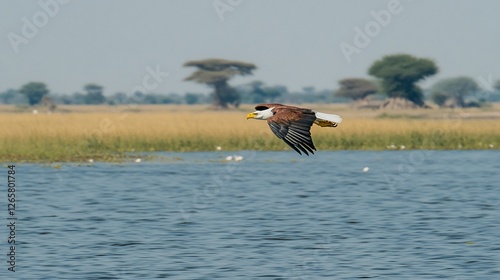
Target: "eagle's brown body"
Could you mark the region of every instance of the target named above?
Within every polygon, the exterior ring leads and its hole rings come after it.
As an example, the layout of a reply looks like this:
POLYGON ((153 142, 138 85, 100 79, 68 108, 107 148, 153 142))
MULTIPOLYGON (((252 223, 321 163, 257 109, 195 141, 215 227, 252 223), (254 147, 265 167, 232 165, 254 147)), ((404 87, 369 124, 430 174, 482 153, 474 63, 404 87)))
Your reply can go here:
POLYGON ((316 149, 313 143, 310 132, 310 128, 314 122, 323 127, 336 127, 342 119, 338 116, 316 112, 310 109, 302 108, 274 103, 268 104, 258 104, 255 108, 256 112, 248 114, 247 118, 263 119, 267 120, 268 124, 275 135, 282 140, 293 149, 301 155, 301 151, 307 155, 313 154, 316 149))

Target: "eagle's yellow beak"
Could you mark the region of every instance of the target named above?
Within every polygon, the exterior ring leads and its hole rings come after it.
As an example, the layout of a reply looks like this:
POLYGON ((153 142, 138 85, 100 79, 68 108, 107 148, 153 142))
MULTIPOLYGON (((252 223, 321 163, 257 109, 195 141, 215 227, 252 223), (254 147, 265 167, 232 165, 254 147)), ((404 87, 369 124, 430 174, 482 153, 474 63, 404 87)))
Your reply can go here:
POLYGON ((251 113, 250 113, 246 116, 247 120, 252 118, 256 118, 255 117, 257 114, 253 112, 251 113))

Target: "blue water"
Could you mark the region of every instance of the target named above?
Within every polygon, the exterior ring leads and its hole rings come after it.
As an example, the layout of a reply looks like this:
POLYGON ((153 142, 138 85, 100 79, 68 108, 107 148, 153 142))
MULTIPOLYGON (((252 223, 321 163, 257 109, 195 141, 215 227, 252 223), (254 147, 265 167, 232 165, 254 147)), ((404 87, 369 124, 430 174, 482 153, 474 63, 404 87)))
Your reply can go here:
MULTIPOLYGON (((237 153, 245 158, 239 162, 226 162, 224 158, 235 153, 158 153, 155 160, 117 164, 108 163, 47 165, 17 164, 17 244, 16 273, 7 271, 7 228, 0 230, 2 236, 0 277, 14 279, 364 279, 500 279, 500 151, 393 151, 377 152, 355 151, 330 152, 322 151, 311 157, 301 157, 291 152, 247 152, 237 153)), ((1 216, 6 225, 7 208, 2 205, 1 216)), ((6 204, 6 190, 1 197, 1 205, 6 204)))

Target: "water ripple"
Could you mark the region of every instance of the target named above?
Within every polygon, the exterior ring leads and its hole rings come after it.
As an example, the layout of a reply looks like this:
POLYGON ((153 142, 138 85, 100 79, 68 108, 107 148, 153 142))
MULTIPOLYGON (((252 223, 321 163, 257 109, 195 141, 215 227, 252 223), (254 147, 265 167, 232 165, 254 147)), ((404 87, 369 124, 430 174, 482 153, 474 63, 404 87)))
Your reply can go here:
MULTIPOLYGON (((99 163, 92 166, 65 165, 55 171, 45 165, 19 164, 20 181, 24 185, 20 190, 19 268, 15 275, 21 279, 369 279, 500 279, 500 202, 498 160, 500 153, 496 151, 436 151, 401 174, 402 159, 410 158, 412 151, 372 152, 321 152, 309 158, 300 157, 290 152, 259 152, 243 151, 244 161, 225 163, 222 153, 187 153, 168 155, 182 157, 182 161, 111 164, 99 163), (362 171, 365 166, 371 167, 367 173, 362 171)), ((7 276, 4 268, 0 276, 7 276)))

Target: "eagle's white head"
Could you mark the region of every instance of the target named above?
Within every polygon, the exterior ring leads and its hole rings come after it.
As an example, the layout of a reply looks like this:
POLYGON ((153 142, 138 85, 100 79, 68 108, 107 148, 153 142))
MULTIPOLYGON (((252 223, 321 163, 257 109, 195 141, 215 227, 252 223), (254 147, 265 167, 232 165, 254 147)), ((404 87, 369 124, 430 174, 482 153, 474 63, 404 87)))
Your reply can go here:
POLYGON ((247 119, 253 119, 266 120, 270 117, 274 115, 273 111, 271 110, 275 108, 273 107, 265 110, 257 111, 250 113, 247 115, 247 119))

